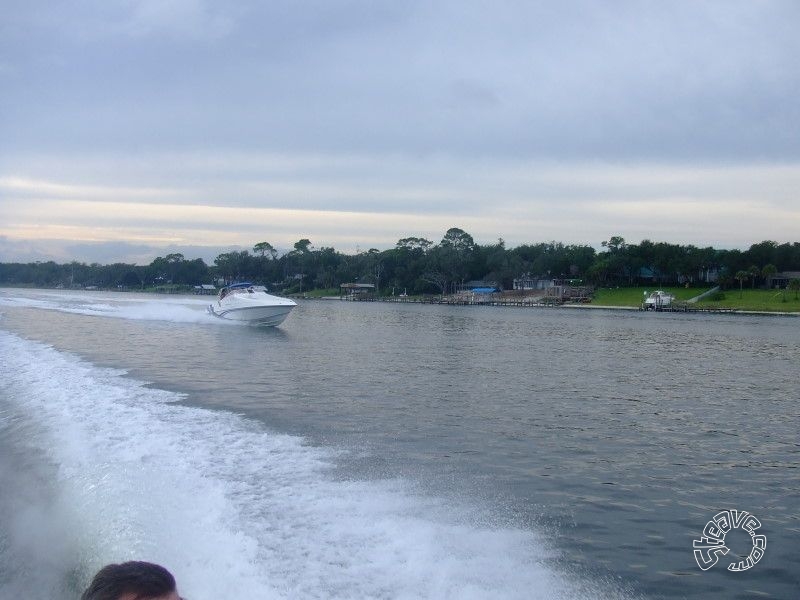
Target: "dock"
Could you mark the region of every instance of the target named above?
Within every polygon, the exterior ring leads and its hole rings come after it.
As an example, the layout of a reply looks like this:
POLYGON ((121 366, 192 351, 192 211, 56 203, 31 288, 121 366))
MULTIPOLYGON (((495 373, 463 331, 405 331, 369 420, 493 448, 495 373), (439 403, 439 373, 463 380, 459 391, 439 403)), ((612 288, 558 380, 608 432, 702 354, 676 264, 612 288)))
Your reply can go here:
POLYGON ((651 308, 647 308, 643 305, 638 309, 641 311, 666 312, 698 313, 721 314, 730 314, 738 312, 738 309, 730 308, 700 307, 689 302, 673 302, 669 304, 670 305, 651 308))

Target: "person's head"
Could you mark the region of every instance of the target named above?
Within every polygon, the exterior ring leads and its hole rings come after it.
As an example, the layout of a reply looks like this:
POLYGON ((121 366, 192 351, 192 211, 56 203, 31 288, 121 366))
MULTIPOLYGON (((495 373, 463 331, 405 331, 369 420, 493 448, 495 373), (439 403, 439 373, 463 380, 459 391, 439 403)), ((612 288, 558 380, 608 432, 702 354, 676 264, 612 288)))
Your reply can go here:
POLYGON ((161 566, 152 563, 137 561, 132 561, 119 564, 110 564, 102 568, 95 576, 89 586, 81 596, 81 600, 180 600, 177 592, 175 580, 171 573, 161 566))

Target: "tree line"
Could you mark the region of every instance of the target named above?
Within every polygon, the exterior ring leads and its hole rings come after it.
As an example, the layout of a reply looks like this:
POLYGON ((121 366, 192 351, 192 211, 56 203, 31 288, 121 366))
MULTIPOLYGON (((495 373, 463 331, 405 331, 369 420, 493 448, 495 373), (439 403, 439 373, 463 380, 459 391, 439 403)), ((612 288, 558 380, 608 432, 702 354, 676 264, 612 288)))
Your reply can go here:
POLYGON ((69 262, 0 263, 0 284, 58 287, 149 289, 164 286, 182 286, 247 280, 267 285, 272 290, 288 294, 335 288, 349 282, 373 284, 380 295, 450 293, 468 282, 479 280, 502 289, 512 289, 515 278, 576 279, 599 286, 702 283, 717 281, 725 287, 760 286, 774 273, 786 271, 800 271, 800 243, 781 243, 766 241, 751 245, 747 250, 727 250, 644 240, 637 244, 629 244, 621 236, 614 236, 603 242, 599 251, 588 245, 541 242, 507 248, 502 238, 491 244, 477 244, 469 233, 454 226, 437 242, 419 237, 402 238, 389 250, 370 249, 353 254, 344 254, 331 247, 315 248, 309 239, 298 240, 290 251, 281 253, 266 241, 256 243, 252 249, 219 254, 210 266, 201 259, 188 259, 178 252, 158 257, 148 265, 117 263, 105 265, 69 262))

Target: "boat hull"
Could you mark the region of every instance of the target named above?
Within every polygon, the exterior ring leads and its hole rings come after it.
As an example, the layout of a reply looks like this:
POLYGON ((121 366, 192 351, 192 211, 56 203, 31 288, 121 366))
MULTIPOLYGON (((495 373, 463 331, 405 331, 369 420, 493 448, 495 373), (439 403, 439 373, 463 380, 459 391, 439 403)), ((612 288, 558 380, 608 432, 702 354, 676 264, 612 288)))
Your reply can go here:
POLYGON ((246 282, 241 282, 221 289, 217 303, 209 305, 208 312, 218 318, 261 326, 273 326, 280 325, 297 304, 291 299, 271 295, 266 292, 266 287, 246 282))
POLYGON ((245 323, 258 326, 276 326, 282 324, 294 307, 294 305, 262 306, 240 307, 224 308, 211 305, 208 310, 212 315, 223 319, 245 323))

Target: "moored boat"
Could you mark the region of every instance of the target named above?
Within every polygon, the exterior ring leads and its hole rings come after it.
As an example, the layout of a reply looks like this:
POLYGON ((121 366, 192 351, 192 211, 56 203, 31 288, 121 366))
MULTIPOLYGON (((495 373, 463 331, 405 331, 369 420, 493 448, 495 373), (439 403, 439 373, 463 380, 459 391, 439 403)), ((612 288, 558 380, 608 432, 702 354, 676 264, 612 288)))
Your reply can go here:
POLYGON ((676 299, 675 296, 662 290, 657 290, 650 293, 644 292, 645 296, 644 305, 644 310, 657 310, 671 306, 672 302, 676 299))

